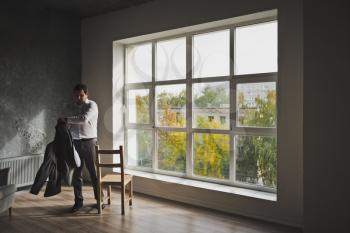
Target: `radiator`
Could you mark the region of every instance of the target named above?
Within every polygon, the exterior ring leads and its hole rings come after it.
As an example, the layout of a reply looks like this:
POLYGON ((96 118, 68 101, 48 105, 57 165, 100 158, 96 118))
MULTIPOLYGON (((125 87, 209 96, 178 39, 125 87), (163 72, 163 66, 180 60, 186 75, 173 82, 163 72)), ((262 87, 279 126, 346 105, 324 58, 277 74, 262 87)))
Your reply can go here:
POLYGON ((10 167, 9 177, 9 181, 7 181, 11 184, 16 184, 17 187, 21 187, 25 186, 32 185, 35 178, 35 176, 43 160, 43 155, 31 155, 29 156, 23 156, 0 159, 0 168, 3 168, 10 167))

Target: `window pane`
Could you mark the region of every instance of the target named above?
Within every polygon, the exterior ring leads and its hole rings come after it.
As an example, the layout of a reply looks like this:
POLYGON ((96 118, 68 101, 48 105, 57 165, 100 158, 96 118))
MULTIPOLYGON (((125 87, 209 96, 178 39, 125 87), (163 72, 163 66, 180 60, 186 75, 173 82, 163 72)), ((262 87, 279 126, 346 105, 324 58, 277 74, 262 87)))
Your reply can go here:
POLYGON ((220 31, 202 34, 193 36, 193 77, 196 78, 206 77, 225 76, 229 75, 230 49, 230 30, 223 30, 225 31, 220 31))
POLYGON ((186 79, 186 38, 179 38, 177 39, 162 41, 157 43, 156 56, 156 80, 163 80, 186 79))
POLYGON ((179 84, 177 85, 166 85, 156 86, 156 102, 157 100, 156 107, 156 126, 177 127, 186 127, 186 84, 179 84))
POLYGON ((229 129, 230 110, 229 91, 229 82, 215 82, 213 83, 197 83, 193 84, 192 117, 193 127, 196 128, 223 129, 229 129))
POLYGON ((238 117, 237 126, 260 127, 276 127, 276 84, 273 82, 266 82, 264 83, 257 83, 241 84, 237 84, 237 115, 238 117))
POLYGON ((126 51, 127 55, 127 72, 126 81, 127 83, 131 83, 148 82, 152 81, 152 46, 151 42, 146 44, 132 46, 128 46, 126 51))
POLYGON ((229 144, 229 135, 222 134, 196 133, 194 135, 194 174, 200 176, 216 178, 221 179, 229 179, 229 167, 230 161, 229 144))
POLYGON ((150 169, 152 166, 152 144, 153 146, 152 137, 152 130, 141 130, 129 129, 128 132, 128 136, 127 134, 128 139, 127 164, 131 166, 149 167, 150 169))
POLYGON ((276 188, 277 182, 277 141, 275 137, 251 136, 235 136, 236 154, 236 181, 258 185, 263 186, 276 188))
POLYGON ((277 20, 272 22, 264 23, 247 26, 239 27, 236 30, 235 37, 235 74, 239 75, 242 74, 252 74, 256 73, 277 72, 277 20))
POLYGON ((185 172, 186 158, 186 132, 171 132, 159 131, 157 135, 158 135, 158 168, 162 170, 172 171, 184 173, 185 172))
POLYGON ((136 90, 129 90, 128 93, 128 122, 131 123, 135 123, 146 124, 150 122, 149 115, 150 117, 149 108, 149 89, 140 89, 136 90))

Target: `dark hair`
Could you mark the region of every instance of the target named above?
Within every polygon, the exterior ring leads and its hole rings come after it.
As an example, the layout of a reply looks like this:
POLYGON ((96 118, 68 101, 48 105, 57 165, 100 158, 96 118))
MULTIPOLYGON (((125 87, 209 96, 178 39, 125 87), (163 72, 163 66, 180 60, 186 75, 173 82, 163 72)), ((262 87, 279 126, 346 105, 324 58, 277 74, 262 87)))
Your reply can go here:
POLYGON ((88 91, 87 85, 83 84, 79 83, 81 84, 77 84, 73 89, 73 91, 79 91, 83 90, 86 95, 88 91))

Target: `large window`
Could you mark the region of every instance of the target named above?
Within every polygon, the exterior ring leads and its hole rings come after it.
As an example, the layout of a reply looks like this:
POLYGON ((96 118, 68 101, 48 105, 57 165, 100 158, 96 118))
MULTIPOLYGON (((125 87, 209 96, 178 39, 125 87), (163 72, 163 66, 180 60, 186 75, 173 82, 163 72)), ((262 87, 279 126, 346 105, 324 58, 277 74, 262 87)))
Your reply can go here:
POLYGON ((277 21, 269 19, 242 23, 205 31, 192 32, 181 36, 125 45, 125 131, 127 163, 129 168, 151 172, 262 190, 276 191, 277 183, 277 125, 276 92, 278 67, 277 60, 277 21))

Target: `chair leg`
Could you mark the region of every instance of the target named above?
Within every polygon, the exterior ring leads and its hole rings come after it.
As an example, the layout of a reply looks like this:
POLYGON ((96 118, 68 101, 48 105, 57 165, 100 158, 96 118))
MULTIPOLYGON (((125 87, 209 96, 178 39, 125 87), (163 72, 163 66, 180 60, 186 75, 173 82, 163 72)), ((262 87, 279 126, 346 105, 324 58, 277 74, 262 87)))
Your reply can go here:
POLYGON ((111 205, 111 185, 108 185, 108 204, 111 205))
POLYGON ((121 190, 121 214, 124 215, 125 213, 125 209, 124 205, 125 201, 125 187, 126 186, 122 185, 121 190))
POLYGON ((129 206, 133 205, 132 204, 133 192, 133 188, 132 179, 129 183, 129 206))
POLYGON ((12 208, 11 206, 8 210, 9 211, 9 215, 11 218, 12 214, 12 208))
POLYGON ((102 209, 101 206, 102 190, 102 185, 100 184, 98 184, 98 195, 97 200, 98 210, 98 214, 101 214, 102 209))

